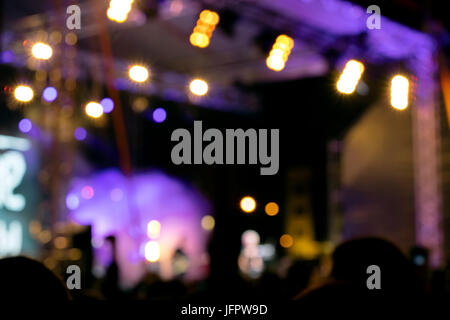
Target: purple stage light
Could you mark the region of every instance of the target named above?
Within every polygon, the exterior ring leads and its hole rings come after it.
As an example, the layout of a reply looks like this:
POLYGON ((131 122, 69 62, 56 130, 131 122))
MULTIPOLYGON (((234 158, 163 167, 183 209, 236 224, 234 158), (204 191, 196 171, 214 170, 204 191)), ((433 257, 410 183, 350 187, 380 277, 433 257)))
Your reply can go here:
POLYGON ((42 94, 43 99, 47 102, 52 102, 56 99, 58 94, 56 89, 53 87, 49 87, 45 88, 42 94))
POLYGON ((26 133, 30 132, 32 128, 32 122, 28 119, 24 118, 19 122, 18 127, 21 132, 26 133))
MULTIPOLYGON (((202 228, 201 220, 211 209, 206 200, 194 189, 174 177, 170 177, 160 172, 143 172, 125 177, 117 168, 91 174, 93 175, 74 179, 69 193, 77 196, 79 201, 77 209, 70 210, 69 216, 71 220, 83 225, 91 225, 93 241, 102 244, 109 235, 115 235, 120 246, 118 246, 118 263, 123 273, 123 282, 131 286, 136 285, 147 271, 145 264, 139 262, 145 261, 145 246, 148 242, 148 225, 150 221, 157 220, 161 225, 157 239, 152 240, 158 242, 161 255, 170 257, 181 244, 188 260, 193 262, 202 261, 202 257, 207 253, 207 245, 209 233, 202 228)), ((97 266, 104 268, 110 263, 111 253, 107 247, 98 248, 96 244, 94 252, 97 266)), ((206 268, 199 267, 197 263, 191 263, 186 271, 186 277, 193 280, 204 278, 206 268)), ((170 265, 162 261, 160 273, 170 279, 175 276, 170 265)))
POLYGON ((100 103, 101 104, 103 108, 103 112, 105 113, 109 113, 113 111, 114 109, 114 103, 112 99, 108 98, 105 98, 101 100, 100 103))
POLYGON ((153 115, 153 120, 158 123, 163 123, 161 122, 165 121, 167 115, 165 110, 162 108, 158 108, 154 110, 153 115))
POLYGON ((74 136, 76 140, 81 141, 85 139, 87 135, 87 133, 85 129, 81 127, 79 127, 74 130, 74 136))

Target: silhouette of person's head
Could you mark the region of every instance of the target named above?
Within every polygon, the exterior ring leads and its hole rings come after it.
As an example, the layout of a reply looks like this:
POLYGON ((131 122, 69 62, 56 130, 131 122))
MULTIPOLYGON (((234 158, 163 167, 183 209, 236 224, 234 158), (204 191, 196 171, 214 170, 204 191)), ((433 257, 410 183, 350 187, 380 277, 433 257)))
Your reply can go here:
POLYGON ((68 301, 70 296, 61 280, 51 271, 38 261, 24 257, 9 257, 0 260, 0 295, 3 300, 20 302, 35 301, 54 303, 59 302, 68 301))
POLYGON ((417 285, 417 280, 410 262, 404 254, 391 242, 378 238, 361 238, 347 241, 337 246, 332 255, 332 267, 330 277, 320 286, 308 288, 296 297, 302 307, 308 306, 312 308, 319 305, 338 306, 348 305, 351 301, 352 306, 385 305, 393 302, 404 307, 422 295, 417 285), (368 285, 371 279, 375 274, 373 269, 367 269, 371 266, 376 266, 379 281, 375 281, 368 285), (377 286, 371 286, 376 282, 378 282, 377 286))
POLYGON ((361 238, 347 241, 338 246, 335 250, 332 256, 333 265, 331 275, 336 280, 350 283, 367 292, 367 280, 373 271, 368 271, 368 267, 374 265, 379 267, 381 279, 381 286, 383 294, 390 293, 410 293, 416 284, 412 266, 406 256, 391 242, 378 238, 361 238))

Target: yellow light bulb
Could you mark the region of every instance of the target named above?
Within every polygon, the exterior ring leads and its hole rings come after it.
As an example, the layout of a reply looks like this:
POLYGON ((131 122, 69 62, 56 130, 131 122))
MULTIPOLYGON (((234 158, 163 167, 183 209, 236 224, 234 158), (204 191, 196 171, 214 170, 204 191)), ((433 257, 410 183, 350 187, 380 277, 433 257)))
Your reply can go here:
POLYGON ((157 238, 159 235, 161 230, 161 226, 160 222, 156 220, 153 220, 149 222, 147 226, 147 234, 149 238, 157 238))
POLYGON ((194 94, 198 96, 202 96, 207 94, 208 90, 208 85, 206 81, 199 79, 196 79, 192 80, 189 86, 190 91, 194 94))
POLYGON ((16 87, 14 91, 14 95, 16 99, 17 100, 21 102, 28 102, 32 100, 34 95, 33 89, 31 87, 23 85, 20 85, 16 87))
POLYGON ((360 62, 355 60, 351 60, 347 62, 345 67, 337 83, 337 90, 342 93, 346 94, 350 94, 354 92, 362 75, 364 71, 364 65, 360 62))
POLYGON ((401 75, 396 75, 391 82, 391 106, 398 110, 405 110, 408 105, 409 82, 407 78, 401 75))
POLYGON ((283 59, 281 57, 277 56, 270 56, 266 59, 266 63, 267 67, 275 71, 280 71, 285 68, 285 63, 283 59))
POLYGON ((149 72, 147 68, 143 66, 137 65, 133 65, 135 66, 131 66, 129 70, 129 77, 134 81, 141 83, 147 81, 147 80, 149 77, 149 72))
POLYGON ((103 108, 99 103, 95 102, 90 102, 86 105, 85 110, 86 114, 90 117, 95 118, 100 118, 103 114, 103 108))
POLYGON ((160 256, 160 246, 158 242, 156 241, 151 241, 147 242, 144 248, 145 256, 146 260, 150 262, 156 262, 159 260, 160 256))
POLYGON ((247 197, 242 198, 240 202, 240 206, 243 211, 247 213, 249 213, 253 212, 256 208, 256 203, 255 199, 249 196, 245 196, 247 197))
POLYGON ((200 13, 200 17, 199 19, 203 22, 210 25, 217 25, 219 21, 219 15, 215 12, 209 10, 205 10, 200 13))
POLYGON ((32 46, 32 50, 31 51, 34 58, 42 60, 47 60, 51 58, 53 53, 52 47, 47 44, 41 42, 37 42, 32 46))

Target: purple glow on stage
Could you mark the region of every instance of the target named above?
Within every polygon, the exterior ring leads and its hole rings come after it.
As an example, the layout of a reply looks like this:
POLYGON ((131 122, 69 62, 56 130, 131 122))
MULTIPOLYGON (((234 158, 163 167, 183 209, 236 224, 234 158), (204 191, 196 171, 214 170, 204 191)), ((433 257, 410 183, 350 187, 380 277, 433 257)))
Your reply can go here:
MULTIPOLYGON (((187 277, 191 279, 198 279, 205 276, 204 258, 207 253, 206 248, 208 234, 201 226, 201 218, 210 211, 207 202, 191 186, 187 186, 178 180, 159 172, 143 173, 126 177, 117 170, 113 169, 98 173, 84 179, 75 179, 69 193, 77 196, 80 201, 78 207, 69 213, 72 220, 83 225, 91 225, 93 239, 100 241, 110 235, 116 235, 117 242, 119 266, 124 272, 124 283, 135 284, 146 271, 146 263, 144 253, 140 249, 150 240, 147 233, 149 221, 156 220, 160 223, 160 230, 154 240, 158 242, 160 249, 160 255, 158 259, 160 274, 163 278, 168 279, 174 276, 172 269, 172 254, 179 248, 187 255, 190 262, 187 272, 187 277), (95 191, 95 196, 89 199, 83 197, 87 186, 95 191)), ((106 267, 108 260, 100 250, 107 250, 106 246, 96 248, 96 256, 102 265, 106 267)))
POLYGON ((43 99, 47 102, 52 102, 57 98, 58 94, 57 90, 53 87, 49 87, 45 88, 42 94, 43 99))
POLYGON ((158 108, 154 110, 153 115, 153 120, 158 123, 160 123, 164 122, 167 116, 167 115, 166 111, 162 108, 158 108))
POLYGON ((31 121, 29 119, 25 118, 19 122, 18 127, 21 132, 26 133, 30 132, 33 126, 31 121))
POLYGON ((100 103, 101 104, 103 108, 103 112, 106 113, 111 113, 114 109, 114 103, 112 99, 109 98, 105 98, 101 100, 100 103))
POLYGON ((74 130, 74 136, 76 140, 81 141, 85 139, 87 135, 87 133, 85 129, 81 127, 79 127, 74 130))

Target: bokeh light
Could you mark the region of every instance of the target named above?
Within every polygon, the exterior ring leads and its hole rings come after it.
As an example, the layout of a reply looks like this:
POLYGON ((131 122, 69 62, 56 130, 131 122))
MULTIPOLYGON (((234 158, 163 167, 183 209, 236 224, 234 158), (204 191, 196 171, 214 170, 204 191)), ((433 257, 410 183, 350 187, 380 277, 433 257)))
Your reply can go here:
POLYGON ((337 85, 337 90, 342 93, 346 94, 350 94, 354 92, 362 75, 364 71, 364 65, 360 62, 356 60, 349 60, 346 64, 344 69, 338 80, 337 85))
POLYGON ((14 91, 14 95, 16 99, 17 100, 21 102, 28 102, 32 100, 34 95, 33 89, 31 87, 23 85, 20 85, 16 87, 14 91))
POLYGON ((54 239, 53 243, 56 249, 63 249, 67 247, 68 245, 68 240, 67 238, 62 236, 59 236, 54 239))
POLYGON ((100 101, 100 104, 103 108, 103 112, 106 113, 111 113, 114 109, 114 103, 112 99, 108 98, 105 98, 100 101))
POLYGON ((284 68, 292 49, 294 45, 294 40, 288 36, 283 34, 283 35, 278 36, 266 60, 266 64, 269 69, 276 71, 280 71, 284 68))
POLYGON ((94 194, 94 189, 90 186, 84 186, 81 191, 81 196, 85 199, 89 200, 89 199, 93 198, 94 194))
POLYGON ((158 242, 156 241, 150 241, 148 242, 147 242, 144 249, 145 251, 145 257, 147 261, 152 262, 156 262, 159 260, 160 256, 160 246, 158 242))
POLYGON ((205 215, 201 220, 201 225, 203 229, 207 231, 211 231, 214 227, 215 225, 215 221, 214 217, 213 217, 209 215, 205 215))
POLYGON ((85 129, 81 127, 79 127, 74 130, 74 138, 79 141, 80 141, 84 140, 87 136, 87 133, 85 129))
POLYGON ((408 105, 409 82, 407 78, 401 75, 397 75, 392 78, 391 85, 391 98, 390 102, 392 107, 398 110, 405 110, 408 105))
POLYGON ((198 96, 202 96, 208 93, 208 86, 207 82, 201 79, 196 79, 192 80, 189 86, 190 92, 198 96))
POLYGON ((134 65, 129 68, 129 76, 131 80, 141 83, 146 81, 149 77, 149 71, 146 67, 139 65, 134 65))
POLYGON ((21 132, 26 133, 30 132, 32 128, 32 123, 29 119, 25 118, 19 122, 18 127, 21 132))
POLYGON ((155 220, 151 220, 147 225, 147 235, 149 238, 154 239, 158 237, 160 233, 161 229, 161 225, 159 221, 155 220))
POLYGON ((279 210, 279 207, 277 203, 273 202, 270 202, 266 204, 265 209, 266 214, 270 216, 274 216, 278 214, 279 210))
POLYGON ((260 237, 259 233, 254 230, 247 230, 242 234, 241 239, 241 241, 243 246, 257 246, 259 243, 260 245, 260 237))
POLYGON ((79 206, 79 201, 80 203, 78 196, 72 193, 69 193, 66 197, 65 201, 66 205, 66 207, 70 210, 74 210, 78 208, 79 206))
POLYGON ((118 23, 122 23, 126 21, 128 17, 128 15, 132 8, 133 0, 111 0, 109 6, 107 10, 107 16, 109 19, 118 23))
POLYGON ((57 90, 53 87, 48 87, 44 89, 42 95, 43 99, 47 102, 52 102, 56 99, 58 94, 57 90))
POLYGON ((166 111, 162 108, 158 108, 153 111, 153 119, 156 123, 160 123, 164 122, 167 116, 166 111))
POLYGON ((217 25, 219 21, 219 16, 216 12, 208 10, 203 10, 200 14, 199 18, 193 31, 189 39, 191 44, 198 47, 203 48, 207 47, 209 45, 211 36, 217 25))
POLYGON ((249 196, 245 196, 247 197, 242 198, 240 202, 240 206, 243 211, 247 213, 249 213, 253 212, 256 208, 256 203, 255 199, 249 196))
POLYGON ((90 102, 86 105, 85 110, 86 114, 90 117, 94 118, 98 118, 102 116, 103 114, 103 108, 99 103, 95 102, 90 102))
POLYGON ((52 47, 48 45, 48 44, 40 42, 36 42, 32 47, 32 51, 31 51, 34 58, 43 60, 47 60, 51 58, 53 53, 52 47))
POLYGON ((200 14, 199 19, 204 23, 210 25, 217 25, 219 22, 219 16, 216 12, 209 10, 203 10, 200 14))
POLYGON ((280 245, 284 248, 290 248, 294 244, 294 240, 292 236, 288 234, 285 234, 280 237, 280 245))

